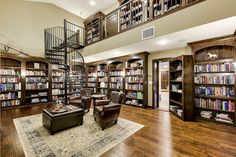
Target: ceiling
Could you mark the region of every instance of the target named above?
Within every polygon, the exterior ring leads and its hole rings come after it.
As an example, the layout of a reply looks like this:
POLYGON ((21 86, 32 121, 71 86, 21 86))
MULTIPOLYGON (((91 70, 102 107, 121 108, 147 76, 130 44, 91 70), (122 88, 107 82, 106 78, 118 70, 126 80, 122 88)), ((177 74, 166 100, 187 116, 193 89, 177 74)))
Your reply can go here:
POLYGON ((147 51, 151 53, 161 51, 169 50, 179 48, 183 48, 187 46, 187 43, 211 38, 232 34, 235 32, 236 26, 236 16, 233 17, 214 22, 199 26, 188 29, 173 33, 147 40, 115 49, 107 51, 84 57, 86 63, 90 62, 107 59, 122 56, 139 52, 147 51))
POLYGON ((83 18, 86 18, 93 14, 94 14, 99 11, 102 11, 106 9, 111 6, 117 2, 117 0, 28 0, 31 1, 38 2, 51 3, 72 13, 83 18))

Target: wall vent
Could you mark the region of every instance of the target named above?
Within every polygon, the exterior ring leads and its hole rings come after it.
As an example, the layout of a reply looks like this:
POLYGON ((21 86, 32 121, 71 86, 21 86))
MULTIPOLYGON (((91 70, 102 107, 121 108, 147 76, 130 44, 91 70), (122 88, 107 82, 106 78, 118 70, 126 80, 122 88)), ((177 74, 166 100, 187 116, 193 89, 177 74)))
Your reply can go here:
POLYGON ((150 39, 151 38, 155 37, 155 26, 153 26, 142 30, 142 40, 150 39))

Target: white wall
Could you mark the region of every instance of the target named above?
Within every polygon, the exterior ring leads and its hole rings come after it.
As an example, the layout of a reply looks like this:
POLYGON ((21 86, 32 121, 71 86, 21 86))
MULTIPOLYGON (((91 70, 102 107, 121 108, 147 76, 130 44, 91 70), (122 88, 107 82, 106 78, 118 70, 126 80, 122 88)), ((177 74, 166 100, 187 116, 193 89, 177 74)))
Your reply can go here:
POLYGON ((44 56, 44 29, 47 28, 57 26, 63 26, 63 20, 66 19, 79 25, 83 26, 83 19, 60 8, 48 3, 40 3, 32 2, 21 0, 0 0, 0 42, 17 48, 18 49, 22 49, 23 51, 35 56, 44 56))

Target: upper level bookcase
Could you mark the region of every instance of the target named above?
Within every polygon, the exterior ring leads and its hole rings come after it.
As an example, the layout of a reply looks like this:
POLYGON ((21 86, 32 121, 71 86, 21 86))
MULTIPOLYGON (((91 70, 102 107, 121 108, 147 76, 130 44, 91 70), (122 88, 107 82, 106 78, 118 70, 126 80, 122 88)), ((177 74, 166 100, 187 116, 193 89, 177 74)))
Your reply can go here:
POLYGON ((193 59, 191 55, 185 55, 175 58, 171 59, 170 61, 170 65, 169 69, 170 73, 170 87, 169 96, 170 112, 171 112, 179 118, 188 121, 193 120, 194 114, 194 109, 192 104, 193 100, 193 88, 192 90, 193 84, 193 59))
POLYGON ((104 14, 101 12, 100 12, 96 13, 97 14, 91 16, 86 19, 85 19, 84 23, 85 27, 85 41, 86 45, 93 43, 102 39, 104 35, 103 28, 103 21, 102 21, 104 18, 104 14))
POLYGON ((195 103, 196 115, 198 119, 202 119, 210 121, 220 122, 221 123, 235 125, 236 121, 235 104, 235 99, 236 97, 235 92, 236 86, 235 81, 236 71, 235 73, 236 59, 235 43, 236 39, 235 36, 226 36, 228 37, 222 37, 193 43, 189 43, 192 48, 194 56, 194 72, 195 94, 195 103))

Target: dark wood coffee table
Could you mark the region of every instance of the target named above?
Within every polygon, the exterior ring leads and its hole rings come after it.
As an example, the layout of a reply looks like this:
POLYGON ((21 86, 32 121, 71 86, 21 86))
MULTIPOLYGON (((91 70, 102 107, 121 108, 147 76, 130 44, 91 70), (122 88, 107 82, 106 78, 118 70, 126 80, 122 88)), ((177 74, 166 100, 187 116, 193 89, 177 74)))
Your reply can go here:
POLYGON ((64 108, 67 110, 67 111, 59 113, 52 112, 52 109, 44 109, 43 111, 42 118, 43 126, 49 130, 50 130, 51 134, 58 132, 71 127, 81 125, 83 124, 83 116, 84 114, 83 109, 79 108, 74 106, 68 105, 69 106, 64 108))

